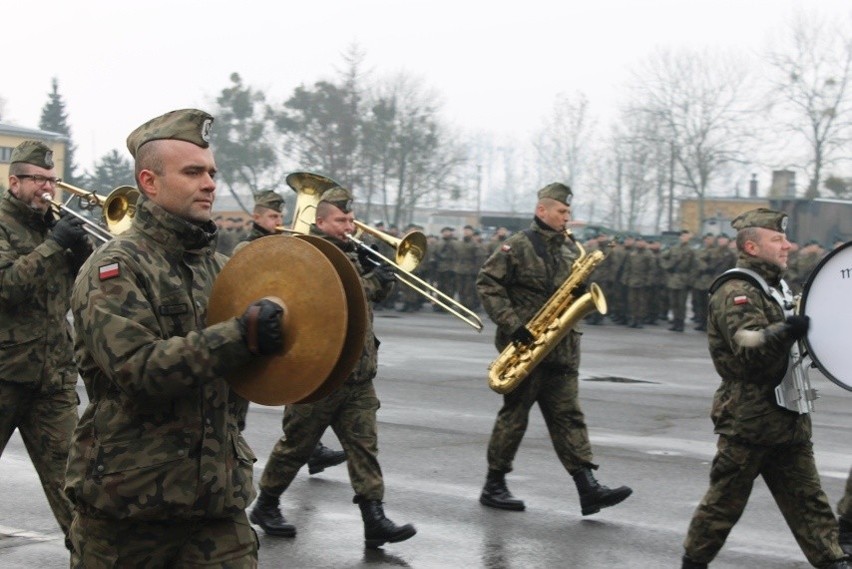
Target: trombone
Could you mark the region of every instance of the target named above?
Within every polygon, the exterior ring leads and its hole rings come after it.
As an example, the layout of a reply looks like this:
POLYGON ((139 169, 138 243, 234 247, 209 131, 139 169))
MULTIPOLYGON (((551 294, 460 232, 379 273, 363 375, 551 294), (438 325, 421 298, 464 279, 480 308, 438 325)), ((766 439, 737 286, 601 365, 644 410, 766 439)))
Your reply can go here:
POLYGON ((115 235, 123 233, 130 227, 136 208, 136 204, 140 195, 138 190, 131 186, 120 186, 111 191, 105 198, 93 192, 87 191, 64 182, 57 182, 57 187, 79 198, 80 208, 88 210, 98 207, 102 208, 102 215, 106 228, 69 208, 66 204, 53 200, 49 193, 45 192, 41 197, 45 202, 49 203, 57 213, 69 214, 83 221, 85 231, 98 240, 104 243, 112 239, 115 235))
MULTIPOLYGON (((443 308, 480 332, 484 325, 475 313, 412 273, 426 255, 428 241, 421 231, 410 231, 401 238, 397 238, 356 220, 355 224, 359 231, 354 235, 346 236, 377 263, 383 262, 389 264, 396 269, 396 279, 427 299, 443 308), (396 263, 364 243, 357 235, 367 233, 395 248, 396 263)), ((308 172, 295 172, 287 175, 286 182, 298 194, 295 207, 292 228, 277 227, 278 233, 297 234, 309 234, 311 224, 315 222, 316 210, 321 195, 325 190, 338 185, 335 181, 322 175, 308 172)))
POLYGON ((426 252, 426 239, 422 232, 414 230, 407 233, 401 238, 396 238, 356 220, 355 224, 362 232, 367 233, 388 244, 394 248, 396 252, 394 261, 367 245, 360 239, 352 234, 346 237, 357 245, 362 251, 390 265, 396 269, 396 278, 417 293, 451 313, 478 331, 483 330, 483 324, 481 320, 474 312, 416 275, 412 272, 424 257, 426 252))

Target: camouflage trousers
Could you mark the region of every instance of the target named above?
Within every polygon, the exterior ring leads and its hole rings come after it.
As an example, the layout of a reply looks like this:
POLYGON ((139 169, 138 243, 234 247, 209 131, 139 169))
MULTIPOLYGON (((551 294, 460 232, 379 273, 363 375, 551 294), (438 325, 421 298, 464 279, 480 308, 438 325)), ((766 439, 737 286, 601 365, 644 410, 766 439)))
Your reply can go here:
POLYGON ((103 569, 119 567, 180 569, 194 567, 229 569, 248 569, 258 567, 258 539, 245 514, 245 511, 232 518, 189 521, 142 521, 126 519, 120 520, 87 517, 77 513, 71 527, 71 539, 74 549, 71 559, 71 569, 103 569))
POLYGON ((692 288, 693 309, 695 321, 700 324, 706 324, 707 320, 709 304, 709 290, 700 288, 692 288))
POLYGON ((0 382, 0 455, 17 427, 37 473, 52 511, 64 534, 67 535, 73 517, 73 507, 63 490, 71 437, 78 421, 78 396, 73 386, 63 390, 47 393, 19 384, 0 382))
POLYGON ((450 298, 454 298, 457 290, 457 279, 455 271, 441 271, 437 273, 437 279, 435 285, 439 290, 450 298))
POLYGON ((282 426, 284 434, 276 443, 264 469, 259 485, 261 490, 279 497, 289 486, 300 468, 306 463, 326 428, 331 426, 346 453, 350 481, 356 495, 368 500, 383 500, 384 487, 381 469, 377 459, 378 452, 376 414, 380 404, 371 381, 354 384, 347 383, 331 395, 314 403, 288 405, 285 410, 282 426))
POLYGON ((488 446, 487 457, 489 469, 505 472, 511 472, 514 458, 527 428, 531 407, 538 402, 558 458, 568 472, 572 473, 591 463, 593 458, 586 423, 578 401, 578 376, 576 372, 567 373, 555 371, 540 365, 513 391, 503 396, 504 402, 498 413, 488 446))
POLYGON ((686 316, 686 306, 689 289, 676 289, 668 288, 669 298, 669 307, 672 312, 672 316, 674 324, 683 324, 686 316))
POLYGON ((848 476, 844 495, 838 503, 837 508, 837 512, 839 516, 852 523, 852 469, 850 469, 849 478, 848 476))
POLYGON ((472 310, 476 310, 479 306, 479 298, 476 289, 476 274, 458 274, 456 278, 458 293, 458 299, 461 304, 472 310))
POLYGON ((640 324, 644 322, 648 315, 649 302, 648 287, 628 287, 628 317, 631 323, 636 323, 640 324))
POLYGON ((810 442, 769 447, 744 444, 722 434, 717 442, 717 453, 713 460, 710 473, 710 486, 693 515, 684 544, 685 554, 695 562, 710 563, 722 547, 729 533, 744 511, 756 477, 761 475, 804 554, 813 566, 822 567, 844 556, 838 542, 838 527, 826 495, 822 489, 810 442))

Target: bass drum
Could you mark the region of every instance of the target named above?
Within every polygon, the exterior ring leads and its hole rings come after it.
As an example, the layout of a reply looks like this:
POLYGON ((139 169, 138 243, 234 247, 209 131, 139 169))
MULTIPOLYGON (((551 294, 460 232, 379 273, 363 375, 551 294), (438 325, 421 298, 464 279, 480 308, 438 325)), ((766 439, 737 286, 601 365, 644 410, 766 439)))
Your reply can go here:
POLYGON ((831 251, 816 267, 805 284, 801 298, 800 313, 810 317, 810 326, 805 341, 806 348, 815 366, 830 380, 846 390, 852 391, 852 342, 847 328, 852 319, 852 240, 831 251))

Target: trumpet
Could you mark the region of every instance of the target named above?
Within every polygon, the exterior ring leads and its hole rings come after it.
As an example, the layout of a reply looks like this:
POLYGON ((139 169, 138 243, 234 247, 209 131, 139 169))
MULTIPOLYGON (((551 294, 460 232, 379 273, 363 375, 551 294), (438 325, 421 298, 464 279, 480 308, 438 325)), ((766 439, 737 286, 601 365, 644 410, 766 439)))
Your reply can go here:
POLYGON ((80 208, 85 209, 92 209, 96 207, 101 207, 105 227, 78 213, 67 206, 53 199, 51 195, 46 192, 41 195, 42 200, 49 204, 57 214, 67 214, 84 221, 83 229, 93 237, 103 243, 112 239, 115 235, 123 233, 130 227, 139 195, 138 190, 131 186, 119 186, 105 197, 98 195, 63 182, 59 182, 56 186, 80 198, 80 208))

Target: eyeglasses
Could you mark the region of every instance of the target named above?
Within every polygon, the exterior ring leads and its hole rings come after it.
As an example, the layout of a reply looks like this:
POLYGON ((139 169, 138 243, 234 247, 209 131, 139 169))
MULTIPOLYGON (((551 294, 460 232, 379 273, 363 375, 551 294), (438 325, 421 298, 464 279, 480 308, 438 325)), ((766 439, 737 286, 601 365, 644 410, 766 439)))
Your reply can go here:
POLYGON ((23 174, 15 176, 19 179, 32 179, 35 184, 41 186, 49 183, 52 186, 54 186, 62 181, 62 178, 57 178, 47 177, 39 175, 32 175, 23 174))

